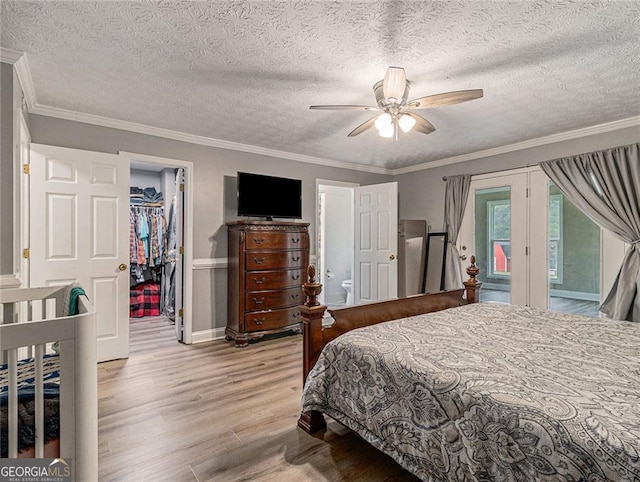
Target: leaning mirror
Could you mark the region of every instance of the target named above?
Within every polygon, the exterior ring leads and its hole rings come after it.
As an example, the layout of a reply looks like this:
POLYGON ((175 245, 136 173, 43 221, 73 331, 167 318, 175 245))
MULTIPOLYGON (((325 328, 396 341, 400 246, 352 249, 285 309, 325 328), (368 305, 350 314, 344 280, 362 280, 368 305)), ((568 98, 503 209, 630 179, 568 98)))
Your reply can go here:
POLYGON ((446 254, 446 249, 448 237, 447 232, 431 232, 427 234, 426 260, 424 284, 424 293, 430 293, 440 291, 444 289, 445 264, 446 254))

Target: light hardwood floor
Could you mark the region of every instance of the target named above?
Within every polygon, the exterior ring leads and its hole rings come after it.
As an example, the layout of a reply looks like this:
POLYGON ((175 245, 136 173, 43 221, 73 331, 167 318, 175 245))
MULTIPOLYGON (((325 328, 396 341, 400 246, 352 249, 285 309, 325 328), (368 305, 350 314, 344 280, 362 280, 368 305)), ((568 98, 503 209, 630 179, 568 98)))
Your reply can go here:
POLYGON ((301 393, 301 335, 275 337, 239 350, 223 340, 190 346, 175 342, 172 326, 165 319, 145 319, 131 321, 131 351, 129 359, 99 364, 99 481, 252 481, 414 481, 418 480, 356 435, 330 419, 328 429, 319 435, 311 436, 297 428, 301 393))

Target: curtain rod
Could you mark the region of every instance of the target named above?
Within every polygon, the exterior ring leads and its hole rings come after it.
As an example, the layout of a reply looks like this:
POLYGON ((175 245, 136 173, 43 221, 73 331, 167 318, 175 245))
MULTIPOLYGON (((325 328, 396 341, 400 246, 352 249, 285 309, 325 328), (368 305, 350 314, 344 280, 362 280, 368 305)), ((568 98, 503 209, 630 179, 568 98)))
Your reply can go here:
MULTIPOLYGON (((472 174, 471 176, 476 176, 497 173, 507 173, 508 171, 526 168, 537 166, 539 166, 539 163, 531 163, 524 166, 518 167, 520 168, 506 169, 488 171, 477 173, 472 174)), ((451 176, 442 176, 442 180, 445 181, 451 176)))

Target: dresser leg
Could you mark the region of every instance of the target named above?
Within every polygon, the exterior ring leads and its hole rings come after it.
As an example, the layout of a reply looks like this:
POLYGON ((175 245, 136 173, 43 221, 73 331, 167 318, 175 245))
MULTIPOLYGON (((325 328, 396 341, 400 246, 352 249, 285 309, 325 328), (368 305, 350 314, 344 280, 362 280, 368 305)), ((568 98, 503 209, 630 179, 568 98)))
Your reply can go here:
POLYGON ((249 344, 249 338, 247 337, 243 337, 239 335, 235 339, 235 347, 238 348, 244 348, 248 346, 249 344))

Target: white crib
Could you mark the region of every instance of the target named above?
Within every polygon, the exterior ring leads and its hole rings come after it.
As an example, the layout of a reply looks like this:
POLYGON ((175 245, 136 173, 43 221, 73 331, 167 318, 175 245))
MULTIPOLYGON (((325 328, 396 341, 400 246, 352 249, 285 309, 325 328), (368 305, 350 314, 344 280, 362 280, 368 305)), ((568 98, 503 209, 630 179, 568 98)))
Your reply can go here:
POLYGON ((66 317, 70 286, 50 287, 0 290, 0 301, 2 308, 0 315, 0 363, 6 365, 5 384, 8 380, 7 398, 8 432, 8 456, 13 459, 24 455, 18 453, 18 365, 20 360, 28 357, 33 359, 34 374, 33 389, 35 393, 35 441, 34 454, 36 458, 51 457, 44 450, 44 414, 43 369, 45 353, 52 353, 52 345, 57 342, 59 357, 59 404, 60 426, 59 454, 52 456, 63 458, 69 465, 76 481, 97 481, 97 387, 96 326, 93 306, 85 296, 77 297, 78 315, 66 317))

